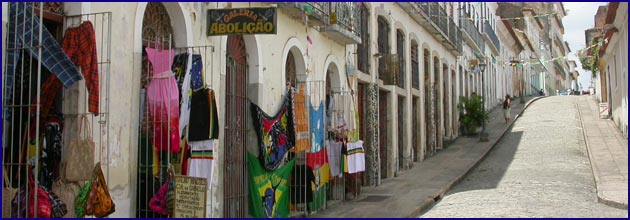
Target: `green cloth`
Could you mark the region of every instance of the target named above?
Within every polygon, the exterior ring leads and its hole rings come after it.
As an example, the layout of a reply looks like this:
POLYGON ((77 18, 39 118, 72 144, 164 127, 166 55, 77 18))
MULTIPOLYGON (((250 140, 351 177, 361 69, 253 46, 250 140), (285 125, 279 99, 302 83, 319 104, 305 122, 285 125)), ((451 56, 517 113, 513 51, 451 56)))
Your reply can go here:
POLYGON ((268 172, 263 168, 258 157, 255 156, 248 152, 247 151, 248 162, 250 201, 250 214, 255 217, 260 218, 285 218, 289 216, 289 180, 295 164, 295 158, 290 161, 289 163, 274 171, 268 172))
POLYGON ((319 210, 320 208, 326 204, 327 198, 327 192, 328 184, 323 184, 323 185, 313 191, 313 201, 309 203, 309 211, 312 212, 319 210))

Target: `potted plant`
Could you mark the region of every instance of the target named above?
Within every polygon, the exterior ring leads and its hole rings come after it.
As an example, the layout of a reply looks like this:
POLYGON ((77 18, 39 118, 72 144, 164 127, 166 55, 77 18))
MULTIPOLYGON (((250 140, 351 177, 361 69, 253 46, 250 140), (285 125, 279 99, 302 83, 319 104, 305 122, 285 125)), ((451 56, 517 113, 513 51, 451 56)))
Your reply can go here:
POLYGON ((480 96, 474 95, 470 97, 460 96, 460 102, 458 106, 460 117, 460 123, 463 135, 468 135, 468 136, 476 134, 478 129, 482 124, 483 120, 488 120, 488 113, 483 111, 482 100, 480 96))

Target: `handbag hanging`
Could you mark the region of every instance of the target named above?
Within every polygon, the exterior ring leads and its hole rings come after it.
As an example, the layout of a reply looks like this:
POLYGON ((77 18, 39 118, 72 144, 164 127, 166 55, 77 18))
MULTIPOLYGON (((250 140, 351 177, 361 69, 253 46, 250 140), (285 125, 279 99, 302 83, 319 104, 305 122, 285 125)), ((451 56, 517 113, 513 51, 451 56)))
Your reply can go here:
POLYGON ((90 215, 93 213, 91 212, 88 214, 87 210, 87 206, 88 198, 89 197, 92 186, 92 181, 90 180, 91 181, 87 181, 85 185, 84 185, 76 196, 74 205, 75 211, 76 216, 82 218, 87 215, 90 215))
POLYGON ((165 182, 151 199, 149 202, 149 208, 153 211, 161 215, 169 216, 173 214, 174 204, 174 176, 172 170, 173 169, 169 169, 167 177, 165 182))
POLYGON ((105 217, 116 211, 115 210, 115 205, 109 193, 108 188, 101 168, 100 161, 95 165, 94 174, 94 179, 92 182, 92 188, 87 202, 88 202, 87 206, 92 208, 94 216, 100 218, 105 217))
POLYGON ((71 140, 65 152, 65 167, 63 171, 65 174, 65 178, 69 181, 85 181, 93 178, 93 173, 90 168, 94 166, 94 156, 95 144, 92 139, 92 134, 86 115, 80 115, 78 124, 79 124, 77 136, 71 140), (86 139, 80 138, 82 130, 82 126, 85 121, 87 133, 86 139))
POLYGON ((11 201, 16 193, 17 189, 11 187, 11 183, 9 177, 8 177, 6 169, 5 170, 3 166, 3 181, 2 202, 2 218, 10 218, 11 216, 11 201))
POLYGON ((52 188, 52 192, 56 194, 67 206, 68 211, 66 215, 60 217, 76 218, 77 216, 75 210, 75 198, 81 189, 81 188, 78 182, 72 182, 65 180, 64 176, 65 176, 64 172, 63 172, 65 164, 61 164, 62 168, 60 174, 61 176, 53 183, 52 188))
POLYGON ((40 218, 52 218, 52 204, 49 193, 42 187, 37 184, 33 178, 30 166, 28 169, 27 167, 28 184, 20 188, 19 192, 16 195, 12 200, 11 205, 11 218, 31 218, 35 217, 40 218), (37 196, 37 206, 35 209, 35 196, 37 196))

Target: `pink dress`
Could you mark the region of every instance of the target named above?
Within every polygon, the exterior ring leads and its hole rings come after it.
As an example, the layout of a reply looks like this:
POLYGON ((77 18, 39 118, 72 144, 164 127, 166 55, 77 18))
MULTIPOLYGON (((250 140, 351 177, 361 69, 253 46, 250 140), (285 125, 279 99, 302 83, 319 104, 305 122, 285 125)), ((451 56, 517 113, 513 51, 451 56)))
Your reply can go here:
POLYGON ((179 130, 179 93, 175 78, 170 69, 174 59, 174 50, 158 50, 150 48, 146 48, 148 58, 153 67, 153 75, 147 90, 147 95, 149 106, 149 115, 151 122, 152 133, 150 139, 155 148, 161 151, 166 151, 175 153, 180 151, 179 130))

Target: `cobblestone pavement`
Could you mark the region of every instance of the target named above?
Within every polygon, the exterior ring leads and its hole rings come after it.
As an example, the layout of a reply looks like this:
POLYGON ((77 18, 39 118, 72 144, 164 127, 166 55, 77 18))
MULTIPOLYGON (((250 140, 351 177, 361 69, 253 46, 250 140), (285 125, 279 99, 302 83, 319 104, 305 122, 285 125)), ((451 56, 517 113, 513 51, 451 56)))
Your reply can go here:
POLYGON ((628 210, 614 208, 598 203, 595 186, 576 105, 579 97, 569 96, 556 96, 539 100, 533 103, 515 123, 512 128, 478 166, 434 206, 419 217, 623 217, 628 218, 628 210))

